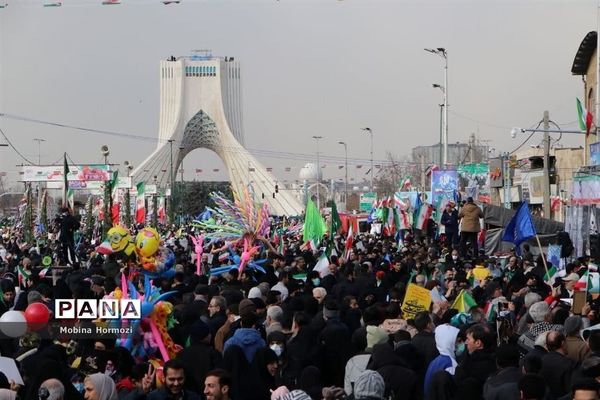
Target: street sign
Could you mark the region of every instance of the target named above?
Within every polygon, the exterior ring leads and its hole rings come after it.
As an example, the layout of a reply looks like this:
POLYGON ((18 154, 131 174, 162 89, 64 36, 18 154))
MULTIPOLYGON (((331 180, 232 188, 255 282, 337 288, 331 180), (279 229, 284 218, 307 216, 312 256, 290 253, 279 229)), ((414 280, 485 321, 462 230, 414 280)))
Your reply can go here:
POLYGON ((369 192, 365 193, 361 193, 359 203, 360 211, 371 211, 373 204, 376 200, 376 193, 369 192))

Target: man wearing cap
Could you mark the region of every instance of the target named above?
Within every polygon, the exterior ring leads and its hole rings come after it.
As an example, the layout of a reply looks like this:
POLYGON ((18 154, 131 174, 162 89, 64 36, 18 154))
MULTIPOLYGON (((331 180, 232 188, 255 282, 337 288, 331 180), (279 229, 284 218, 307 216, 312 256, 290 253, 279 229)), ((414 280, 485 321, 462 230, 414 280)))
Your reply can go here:
POLYGON ((440 223, 444 226, 445 230, 446 240, 446 245, 448 248, 452 248, 456 246, 458 242, 458 216, 458 212, 455 208, 455 204, 453 201, 449 201, 446 206, 442 214, 440 223))
POLYGON ((572 360, 579 363, 583 361, 587 357, 590 352, 590 349, 580 335, 580 332, 583 327, 583 322, 581 317, 577 315, 574 315, 567 318, 564 323, 564 332, 566 337, 567 357, 572 360))
POLYGON ((558 289, 559 289, 560 298, 572 298, 574 291, 574 287, 576 283, 580 278, 578 274, 573 272, 562 278, 562 283, 558 289))

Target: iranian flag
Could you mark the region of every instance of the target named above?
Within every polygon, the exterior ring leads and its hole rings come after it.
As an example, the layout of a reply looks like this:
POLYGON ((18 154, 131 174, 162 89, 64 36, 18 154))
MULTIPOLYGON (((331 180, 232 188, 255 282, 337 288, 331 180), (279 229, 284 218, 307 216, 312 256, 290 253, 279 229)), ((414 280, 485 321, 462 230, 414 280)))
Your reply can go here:
POLYGON ((160 223, 165 223, 165 219, 166 215, 165 210, 165 197, 161 196, 158 201, 158 219, 160 223))
POLYGON ((580 100, 577 97, 577 105, 578 119, 580 130, 586 132, 586 138, 589 136, 593 122, 593 116, 590 111, 584 108, 580 100))
POLYGON ((137 184, 136 208, 136 223, 143 224, 145 221, 146 214, 145 209, 145 196, 144 198, 145 190, 145 183, 141 182, 137 184))
POLYGON ((345 245, 344 259, 347 261, 349 257, 349 255, 353 245, 353 229, 352 224, 349 224, 349 228, 347 237, 345 245))
POLYGON ((415 228, 421 230, 426 230, 428 221, 432 214, 432 211, 430 205, 426 203, 425 203, 420 206, 420 207, 417 214, 415 224, 415 228))
POLYGON ((67 192, 67 203, 69 208, 74 212, 74 190, 72 189, 68 189, 67 192))
POLYGON ((112 198, 112 202, 111 217, 113 225, 119 225, 120 221, 120 212, 119 191, 116 182, 113 184, 111 196, 112 198))
POLYGON ((330 270, 329 269, 329 261, 326 254, 324 252, 320 257, 313 270, 318 272, 320 277, 322 278, 327 275, 331 274, 330 270))
POLYGON ((589 270, 586 270, 586 271, 575 284, 574 289, 576 291, 586 291, 588 290, 589 278, 589 270))
POLYGON ((401 191, 409 191, 412 189, 412 185, 410 177, 405 177, 401 182, 401 191))

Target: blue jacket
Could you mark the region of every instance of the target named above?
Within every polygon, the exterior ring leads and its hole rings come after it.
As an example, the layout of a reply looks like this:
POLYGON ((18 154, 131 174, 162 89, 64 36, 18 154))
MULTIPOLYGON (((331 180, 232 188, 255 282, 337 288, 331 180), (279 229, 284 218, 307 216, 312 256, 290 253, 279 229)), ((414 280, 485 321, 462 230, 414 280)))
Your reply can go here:
POLYGON ((262 348, 266 347, 266 344, 260 334, 256 329, 248 328, 238 328, 230 339, 225 342, 223 352, 224 354, 230 346, 235 345, 241 348, 248 362, 251 363, 257 351, 262 348))
POLYGON ((430 384, 432 378, 437 372, 444 371, 448 368, 452 367, 452 361, 450 357, 445 355, 439 355, 430 363, 427 369, 424 381, 424 394, 426 399, 428 391, 430 384))

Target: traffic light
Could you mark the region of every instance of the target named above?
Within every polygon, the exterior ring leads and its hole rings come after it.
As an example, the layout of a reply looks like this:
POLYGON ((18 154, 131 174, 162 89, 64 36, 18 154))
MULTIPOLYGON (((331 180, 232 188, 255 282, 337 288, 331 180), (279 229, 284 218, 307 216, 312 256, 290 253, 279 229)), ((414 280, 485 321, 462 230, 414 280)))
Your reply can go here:
POLYGON ((275 198, 275 193, 272 194, 273 198, 274 200, 275 198))
POLYGON ((266 198, 265 197, 265 195, 263 192, 262 194, 262 199, 266 198))
POLYGON ((279 187, 278 189, 278 184, 276 184, 275 187, 275 193, 278 193, 279 187))

